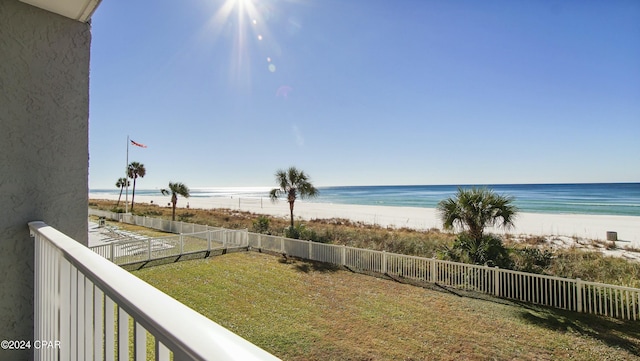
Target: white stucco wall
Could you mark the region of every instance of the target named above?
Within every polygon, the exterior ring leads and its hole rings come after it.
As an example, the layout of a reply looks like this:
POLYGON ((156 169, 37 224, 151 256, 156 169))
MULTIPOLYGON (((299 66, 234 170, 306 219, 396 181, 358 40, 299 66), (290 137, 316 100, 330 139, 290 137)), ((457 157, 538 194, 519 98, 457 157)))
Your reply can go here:
MULTIPOLYGON (((31 340, 33 332, 33 240, 29 236, 27 221, 42 220, 81 242, 87 243, 88 137, 88 90, 89 82, 90 26, 22 3, 17 0, 0 0, 0 339, 31 340)), ((30 359, 32 352, 6 351, 0 350, 0 360, 30 359)))

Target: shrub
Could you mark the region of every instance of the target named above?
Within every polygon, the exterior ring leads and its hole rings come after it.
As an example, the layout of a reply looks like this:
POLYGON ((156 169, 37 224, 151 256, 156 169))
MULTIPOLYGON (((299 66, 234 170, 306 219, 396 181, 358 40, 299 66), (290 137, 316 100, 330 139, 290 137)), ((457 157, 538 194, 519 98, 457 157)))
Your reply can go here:
POLYGON ((255 219, 252 223, 252 230, 254 233, 269 234, 270 220, 268 217, 264 216, 259 216, 259 217, 255 219))
POLYGON ((553 259, 553 253, 548 250, 541 250, 537 248, 529 247, 518 249, 514 249, 512 252, 512 258, 514 262, 514 269, 519 271, 542 274, 550 265, 553 259))
POLYGON ((289 227, 284 230, 284 235, 288 238, 308 240, 321 243, 329 243, 331 239, 331 235, 327 230, 322 234, 318 234, 314 229, 308 228, 303 224, 299 224, 293 227, 289 227))
POLYGON ((492 266, 498 266, 502 268, 512 268, 513 263, 509 255, 508 249, 503 244, 502 239, 494 235, 484 235, 478 240, 474 239, 466 233, 460 233, 451 247, 444 246, 443 257, 458 262, 469 263, 492 266))
POLYGON ((189 222, 194 215, 195 217, 195 213, 185 212, 178 216, 178 220, 184 222, 189 222))

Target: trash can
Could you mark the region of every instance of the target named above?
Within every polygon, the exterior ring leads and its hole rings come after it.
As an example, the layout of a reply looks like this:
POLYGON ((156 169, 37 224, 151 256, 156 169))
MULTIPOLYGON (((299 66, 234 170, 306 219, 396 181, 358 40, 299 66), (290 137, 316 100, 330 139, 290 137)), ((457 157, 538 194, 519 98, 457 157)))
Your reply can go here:
POLYGON ((106 221, 105 217, 99 217, 98 222, 98 226, 100 227, 104 227, 106 223, 106 221))

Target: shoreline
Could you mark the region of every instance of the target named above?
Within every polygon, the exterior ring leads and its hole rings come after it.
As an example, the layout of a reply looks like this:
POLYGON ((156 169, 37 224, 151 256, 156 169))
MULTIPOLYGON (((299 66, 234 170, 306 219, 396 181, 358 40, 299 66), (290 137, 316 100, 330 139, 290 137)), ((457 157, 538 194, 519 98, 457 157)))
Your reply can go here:
MULTIPOLYGON (((520 212, 515 221, 515 228, 505 230, 488 228, 489 232, 501 234, 547 236, 563 236, 584 239, 605 241, 608 230, 617 232, 620 247, 640 248, 640 216, 630 216, 575 214, 553 214, 520 212)), ((377 205, 360 205, 329 203, 306 202, 302 200, 295 200, 294 217, 301 220, 342 218, 385 227, 408 228, 423 230, 434 228, 443 229, 435 208, 385 206, 377 205)), ((284 218, 289 218, 289 208, 285 199, 273 204, 269 199, 221 197, 193 197, 187 199, 179 197, 177 208, 185 209, 187 204, 192 208, 210 209, 215 208, 225 208, 284 218)), ((136 201, 142 203, 152 203, 167 207, 171 196, 159 196, 137 195, 136 201)), ((94 194, 89 193, 89 199, 101 199, 118 200, 118 195, 94 194)))

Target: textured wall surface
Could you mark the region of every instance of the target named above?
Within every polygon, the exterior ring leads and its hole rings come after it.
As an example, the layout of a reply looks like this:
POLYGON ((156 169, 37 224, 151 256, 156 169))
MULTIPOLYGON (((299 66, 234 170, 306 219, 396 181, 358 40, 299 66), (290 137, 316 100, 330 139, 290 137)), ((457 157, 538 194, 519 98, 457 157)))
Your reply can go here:
MULTIPOLYGON (((90 36, 90 26, 13 0, 0 0, 0 275, 0 339, 31 340, 33 336, 33 241, 29 236, 27 221, 42 220, 77 240, 86 244, 87 240, 88 146, 88 103, 90 36)), ((0 350, 0 360, 31 359, 31 352, 9 351, 0 350)))

